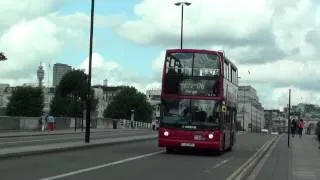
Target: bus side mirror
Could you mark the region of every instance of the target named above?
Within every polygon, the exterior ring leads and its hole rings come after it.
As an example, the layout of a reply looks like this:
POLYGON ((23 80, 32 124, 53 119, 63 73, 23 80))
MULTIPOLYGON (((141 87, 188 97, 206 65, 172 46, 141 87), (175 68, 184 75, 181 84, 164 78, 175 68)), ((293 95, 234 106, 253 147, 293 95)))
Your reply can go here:
POLYGON ((222 105, 221 109, 222 110, 220 111, 225 113, 227 108, 226 107, 225 105, 222 105))

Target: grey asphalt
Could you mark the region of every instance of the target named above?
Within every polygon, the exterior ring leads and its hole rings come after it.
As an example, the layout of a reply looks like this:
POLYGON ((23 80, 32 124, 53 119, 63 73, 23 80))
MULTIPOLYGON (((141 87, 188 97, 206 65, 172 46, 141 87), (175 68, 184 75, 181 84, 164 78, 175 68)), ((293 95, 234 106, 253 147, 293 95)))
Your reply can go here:
POLYGON ((288 180, 293 179, 292 174, 291 160, 292 158, 292 152, 290 148, 288 148, 288 137, 285 135, 280 138, 280 139, 271 154, 269 158, 267 159, 259 173, 256 179, 261 180, 288 180))
MULTIPOLYGON (((124 179, 155 180, 159 179, 174 180, 178 179, 191 180, 199 179, 203 180, 210 179, 216 179, 221 180, 225 179, 237 169, 246 161, 266 142, 273 137, 269 135, 249 134, 242 134, 237 136, 237 144, 232 152, 228 152, 220 156, 214 155, 204 155, 200 153, 190 153, 168 154, 162 152, 158 154, 140 159, 133 160, 117 164, 110 164, 106 167, 99 169, 69 176, 64 178, 69 180, 106 179, 115 179, 120 180, 124 179)), ((162 150, 158 148, 156 140, 149 140, 151 141, 137 142, 104 147, 99 147, 90 149, 32 156, 23 157, 15 159, 5 160, 0 161, 0 173, 1 179, 15 180, 16 179, 32 180, 49 177, 78 170, 122 160, 162 150)))
MULTIPOLYGON (((76 133, 74 134, 62 134, 52 135, 34 136, 16 137, 0 138, 0 149, 6 148, 21 147, 28 146, 41 145, 59 143, 82 141, 84 140, 84 133, 76 133)), ((91 135, 91 139, 95 140, 96 139, 106 139, 111 138, 128 136, 137 135, 144 135, 152 133, 154 133, 155 132, 149 129, 142 129, 130 130, 124 129, 120 129, 118 130, 109 130, 98 132, 92 133, 91 135)))

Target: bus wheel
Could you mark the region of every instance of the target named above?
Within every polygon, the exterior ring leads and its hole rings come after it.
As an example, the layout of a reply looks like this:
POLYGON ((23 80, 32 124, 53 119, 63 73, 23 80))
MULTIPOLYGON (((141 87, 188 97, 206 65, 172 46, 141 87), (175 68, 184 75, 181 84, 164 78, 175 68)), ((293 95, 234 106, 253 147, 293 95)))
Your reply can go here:
POLYGON ((223 153, 225 150, 225 136, 223 136, 222 145, 221 143, 222 148, 221 146, 218 152, 218 155, 224 154, 223 153))
POLYGON ((230 150, 231 152, 233 148, 233 144, 229 144, 231 145, 225 150, 229 152, 230 150))
POLYGON ((174 148, 168 147, 166 147, 166 153, 170 153, 168 154, 174 153, 174 148))
POLYGON ((228 151, 232 151, 233 146, 234 142, 233 140, 233 136, 231 136, 229 147, 225 150, 228 151))

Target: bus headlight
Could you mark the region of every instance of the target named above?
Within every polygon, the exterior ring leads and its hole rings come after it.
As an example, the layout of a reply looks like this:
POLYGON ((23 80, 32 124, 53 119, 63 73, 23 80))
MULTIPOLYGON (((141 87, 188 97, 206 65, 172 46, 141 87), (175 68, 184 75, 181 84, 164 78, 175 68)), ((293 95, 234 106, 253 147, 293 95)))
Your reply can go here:
POLYGON ((213 139, 214 137, 214 135, 210 133, 208 136, 209 139, 213 139))
POLYGON ((169 136, 169 132, 167 131, 165 131, 164 134, 164 136, 169 136))

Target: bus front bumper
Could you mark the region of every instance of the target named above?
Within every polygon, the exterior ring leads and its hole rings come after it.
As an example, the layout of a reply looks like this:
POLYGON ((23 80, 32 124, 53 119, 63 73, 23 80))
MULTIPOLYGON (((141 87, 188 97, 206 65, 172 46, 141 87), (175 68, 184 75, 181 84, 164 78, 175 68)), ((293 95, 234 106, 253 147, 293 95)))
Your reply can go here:
POLYGON ((158 146, 161 147, 180 148, 190 148, 201 149, 216 150, 220 150, 220 142, 218 141, 199 141, 189 140, 165 139, 158 139, 158 146))

